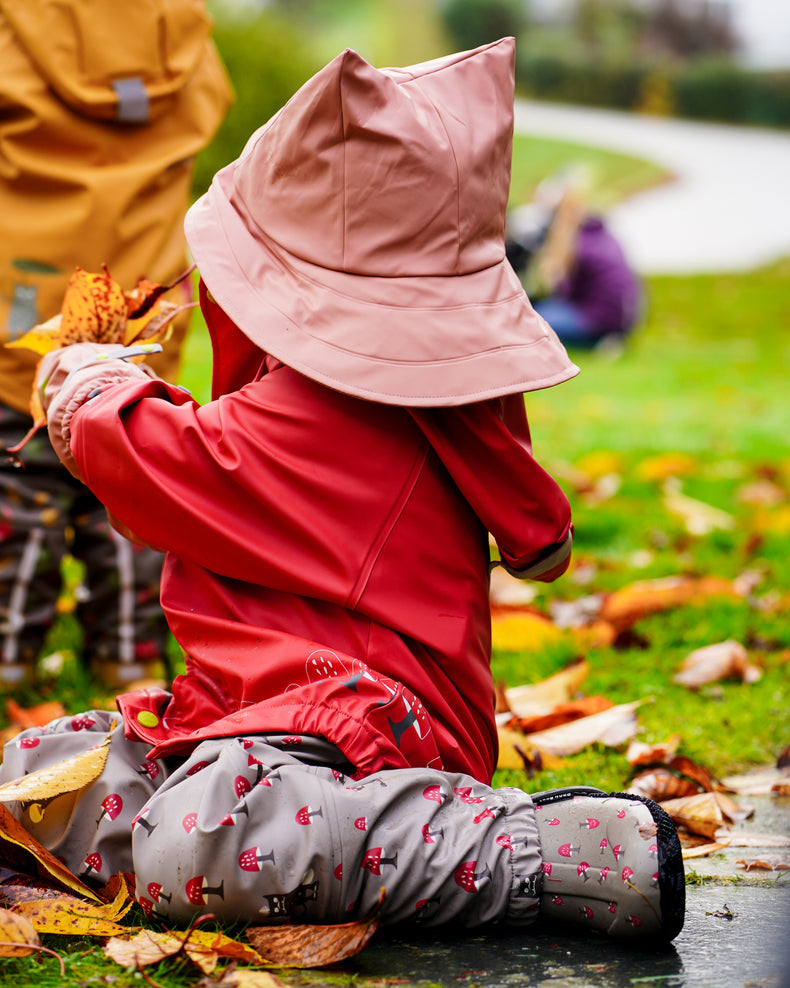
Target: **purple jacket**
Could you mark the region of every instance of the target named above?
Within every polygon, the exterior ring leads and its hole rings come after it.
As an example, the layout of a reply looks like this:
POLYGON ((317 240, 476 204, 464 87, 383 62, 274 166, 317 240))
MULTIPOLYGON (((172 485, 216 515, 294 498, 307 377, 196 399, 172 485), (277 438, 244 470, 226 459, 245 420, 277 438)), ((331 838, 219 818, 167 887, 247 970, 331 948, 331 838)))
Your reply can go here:
POLYGON ((590 322, 592 331, 600 335, 613 332, 626 332, 632 328, 639 314, 641 291, 638 279, 628 264, 620 245, 599 217, 593 216, 586 219, 579 228, 574 264, 569 274, 558 286, 555 294, 575 304, 590 322))

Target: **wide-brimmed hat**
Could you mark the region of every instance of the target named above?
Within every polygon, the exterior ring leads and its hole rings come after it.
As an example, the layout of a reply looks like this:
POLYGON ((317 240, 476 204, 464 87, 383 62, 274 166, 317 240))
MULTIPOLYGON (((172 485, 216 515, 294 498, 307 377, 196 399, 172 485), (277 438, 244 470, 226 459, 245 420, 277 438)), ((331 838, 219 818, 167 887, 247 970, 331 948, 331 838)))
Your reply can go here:
POLYGON ((280 111, 252 135, 239 158, 217 173, 208 192, 193 205, 186 218, 187 240, 202 277, 216 301, 253 343, 304 375, 342 392, 385 403, 419 406, 457 405, 501 395, 553 386, 579 373, 552 330, 533 310, 521 284, 505 257, 504 234, 512 149, 514 40, 509 39, 407 68, 377 70, 352 50, 345 50, 303 85, 280 111))

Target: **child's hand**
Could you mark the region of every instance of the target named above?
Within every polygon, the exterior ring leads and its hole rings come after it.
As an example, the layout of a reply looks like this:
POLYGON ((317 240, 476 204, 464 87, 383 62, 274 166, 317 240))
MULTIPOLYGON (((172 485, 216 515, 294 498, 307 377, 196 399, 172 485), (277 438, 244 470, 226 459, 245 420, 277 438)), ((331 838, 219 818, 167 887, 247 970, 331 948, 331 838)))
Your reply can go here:
POLYGON ((159 344, 144 344, 128 347, 118 344, 106 344, 85 342, 69 345, 52 351, 44 356, 39 365, 34 386, 40 399, 52 444, 61 461, 74 476, 81 480, 78 469, 70 451, 71 421, 76 410, 88 400, 112 385, 137 380, 146 381, 156 377, 155 373, 143 364, 133 363, 131 358, 138 359, 148 353, 161 351, 159 344))

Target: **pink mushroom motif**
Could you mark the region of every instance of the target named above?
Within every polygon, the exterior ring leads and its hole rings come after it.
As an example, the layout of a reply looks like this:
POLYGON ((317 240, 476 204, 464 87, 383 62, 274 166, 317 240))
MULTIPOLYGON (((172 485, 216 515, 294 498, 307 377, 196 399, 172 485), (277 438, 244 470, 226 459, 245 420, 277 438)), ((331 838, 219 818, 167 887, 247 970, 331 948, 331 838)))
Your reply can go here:
POLYGON ((387 856, 382 847, 369 849, 365 854, 360 867, 367 870, 378 877, 381 873, 381 867, 385 865, 390 865, 397 869, 398 854, 397 852, 392 856, 387 856))
POLYGON ((486 864, 481 872, 476 872, 477 860, 463 862, 456 870, 454 877, 455 883, 465 891, 469 893, 474 893, 478 892, 478 887, 477 883, 482 879, 490 877, 492 873, 486 864))
POLYGON ((206 905, 205 895, 217 895, 219 898, 224 899, 224 882, 220 882, 219 886, 207 886, 205 876, 201 875, 197 875, 192 878, 186 883, 185 888, 188 900, 192 905, 206 905))
POLYGON ((102 811, 99 818, 96 822, 97 826, 101 823, 102 819, 106 816, 112 822, 119 816, 123 808, 123 800, 119 793, 110 793, 101 803, 102 811))
POLYGON ((261 870, 261 864, 268 862, 275 863, 274 849, 265 854, 260 847, 253 846, 244 850, 240 855, 238 861, 239 867, 243 870, 251 872, 257 872, 261 870))

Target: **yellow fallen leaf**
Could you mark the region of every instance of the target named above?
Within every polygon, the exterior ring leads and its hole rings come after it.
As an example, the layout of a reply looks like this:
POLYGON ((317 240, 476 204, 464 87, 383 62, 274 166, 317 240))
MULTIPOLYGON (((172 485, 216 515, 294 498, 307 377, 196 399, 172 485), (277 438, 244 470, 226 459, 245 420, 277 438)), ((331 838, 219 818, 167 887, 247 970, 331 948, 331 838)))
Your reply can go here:
POLYGON ((735 519, 733 515, 699 500, 690 497, 682 493, 679 482, 674 478, 669 478, 664 485, 664 504, 668 511, 681 519, 687 531, 691 534, 699 536, 707 535, 716 530, 732 530, 735 526, 735 519))
POLYGON ((45 322, 35 326, 19 337, 5 343, 6 347, 28 349, 42 356, 57 348, 62 318, 62 314, 58 313, 50 319, 45 322))
POLYGON ((71 935, 111 936, 128 933, 128 928, 117 922, 128 912, 133 903, 125 886, 120 888, 115 900, 107 904, 97 904, 80 900, 68 895, 48 896, 20 903, 16 907, 17 913, 26 917, 38 933, 59 933, 71 935))
POLYGON ((16 819, 4 805, 0 802, 0 852, 3 862, 8 866, 17 868, 21 871, 30 871, 31 867, 37 875, 54 881, 85 899, 100 903, 100 898, 74 875, 49 851, 40 844, 16 819))
POLYGON ((303 968, 321 967, 344 960, 360 952, 372 938, 379 926, 379 920, 375 916, 368 920, 335 925, 312 925, 260 926, 246 928, 246 935, 255 948, 268 961, 279 966, 303 968))
POLYGON ((524 770, 531 774, 540 771, 552 771, 562 766, 562 761, 555 756, 543 752, 529 744, 525 735, 520 731, 501 725, 498 729, 499 751, 497 769, 507 769, 524 770))
POLYGON ((34 953, 40 946, 40 941, 38 935, 29 920, 8 910, 0 909, 0 957, 23 957, 34 953))
POLYGON ((664 481, 668 478, 689 475, 695 472, 697 468, 697 464, 694 458, 687 454, 678 452, 667 452, 648 457, 638 464, 635 471, 637 478, 644 481, 664 481))
POLYGON ((188 933, 178 934, 187 940, 187 950, 190 944, 195 944, 198 948, 211 951, 221 957, 258 965, 265 964, 265 959, 254 949, 250 946, 216 931, 193 930, 188 933))
POLYGON ((74 757, 35 771, 19 779, 10 781, 0 786, 0 802, 19 801, 25 803, 45 802, 55 796, 81 789, 93 782, 104 770, 112 735, 108 736, 93 748, 74 757))
POLYGON ((492 616, 492 645, 495 650, 515 652, 537 650, 544 648, 547 644, 559 641, 563 638, 563 631, 546 618, 530 612, 518 612, 492 616))
POLYGON ((583 659, 570 664, 554 674, 536 683, 507 688, 504 691, 504 698, 507 709, 517 716, 526 716, 537 713, 542 713, 552 708, 555 704, 569 700, 574 696, 589 673, 589 664, 583 659))
POLYGON ((602 712, 578 719, 566 724, 543 731, 526 735, 527 742, 545 752, 558 756, 571 755, 596 742, 609 746, 618 746, 636 734, 638 727, 636 717, 636 709, 645 701, 641 700, 615 706, 602 712))

